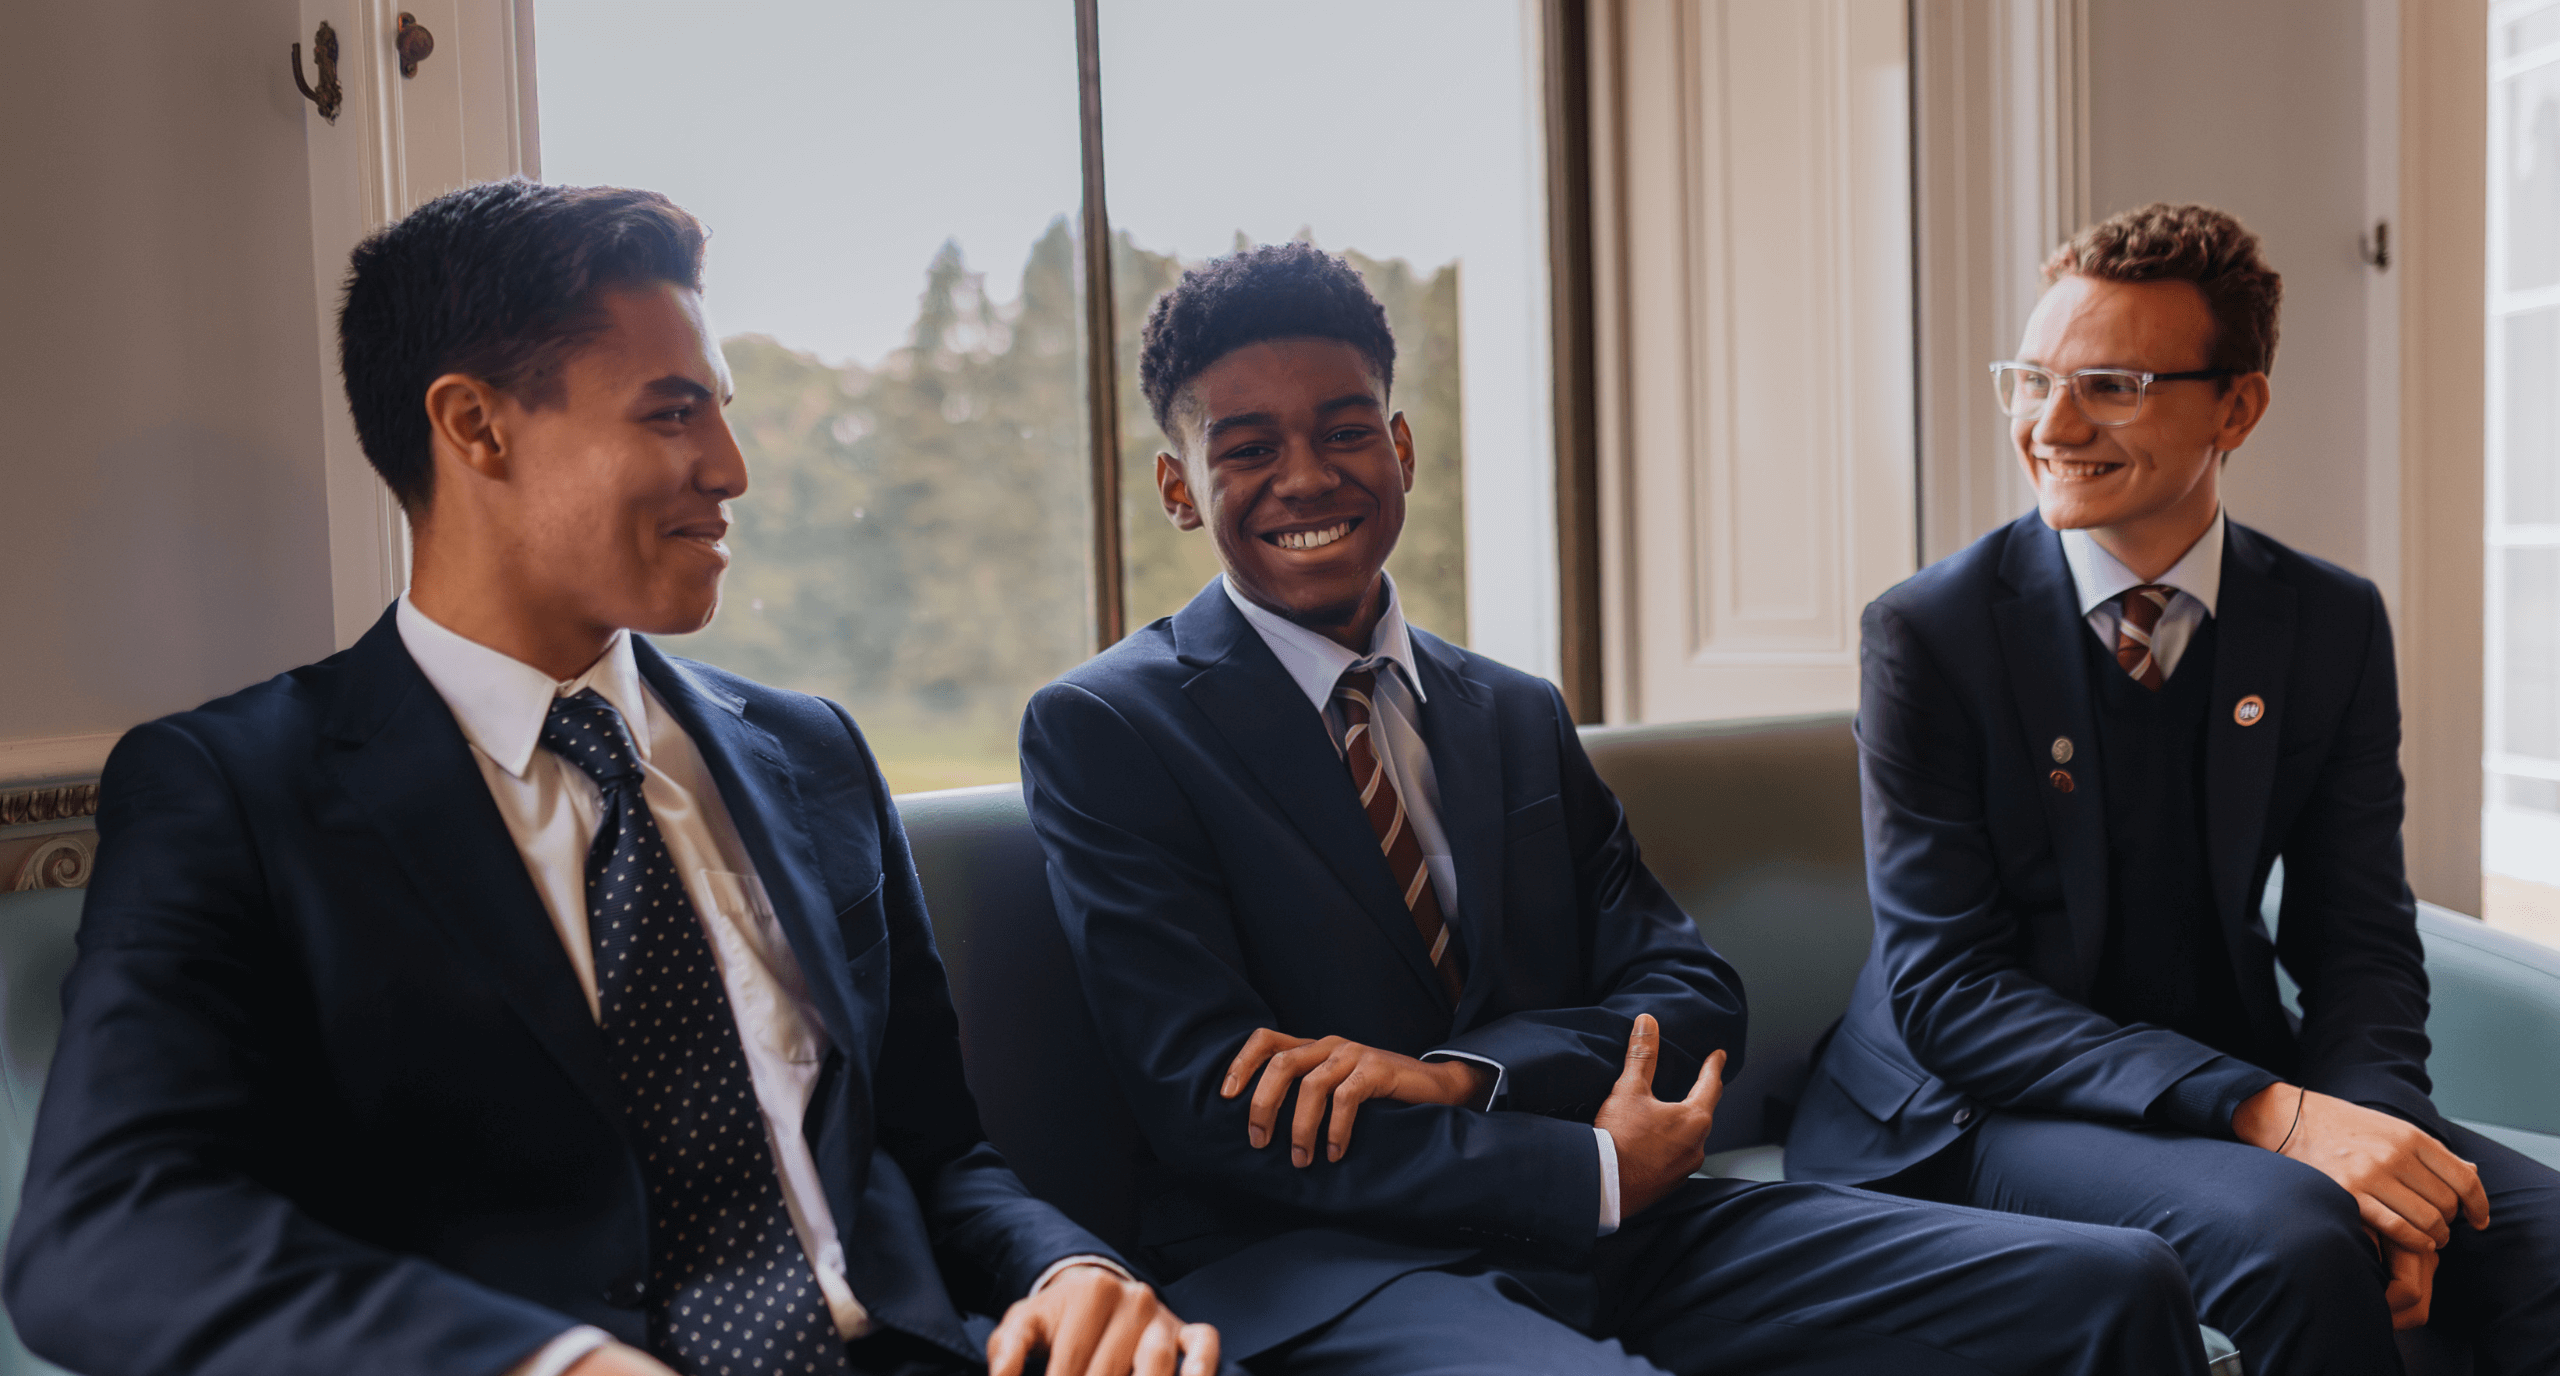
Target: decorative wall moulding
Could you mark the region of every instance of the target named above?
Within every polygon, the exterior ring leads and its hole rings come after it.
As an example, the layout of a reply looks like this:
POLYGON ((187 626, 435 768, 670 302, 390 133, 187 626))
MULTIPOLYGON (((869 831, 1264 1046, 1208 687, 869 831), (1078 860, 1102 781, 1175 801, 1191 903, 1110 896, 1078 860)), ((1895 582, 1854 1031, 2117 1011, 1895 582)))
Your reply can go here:
POLYGON ((92 781, 0 790, 0 827, 91 818, 98 810, 99 784, 92 781))
POLYGON ((86 888, 91 875, 96 849, 96 835, 91 832, 76 832, 46 839, 31 852, 19 868, 12 886, 16 891, 47 889, 86 888))
POLYGON ((95 780, 122 731, 81 735, 0 740, 0 793, 29 787, 95 780))

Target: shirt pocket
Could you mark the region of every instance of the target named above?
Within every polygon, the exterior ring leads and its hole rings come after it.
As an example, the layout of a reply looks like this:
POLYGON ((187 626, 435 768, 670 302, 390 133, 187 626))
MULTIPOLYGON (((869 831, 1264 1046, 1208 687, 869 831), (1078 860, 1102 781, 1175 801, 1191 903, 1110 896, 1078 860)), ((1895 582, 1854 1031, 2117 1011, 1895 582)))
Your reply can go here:
POLYGON ((697 872, 697 889, 702 895, 741 1035, 773 1058, 794 1064, 815 1065, 824 1051, 807 1010, 807 983, 760 880, 753 875, 704 868, 697 872))

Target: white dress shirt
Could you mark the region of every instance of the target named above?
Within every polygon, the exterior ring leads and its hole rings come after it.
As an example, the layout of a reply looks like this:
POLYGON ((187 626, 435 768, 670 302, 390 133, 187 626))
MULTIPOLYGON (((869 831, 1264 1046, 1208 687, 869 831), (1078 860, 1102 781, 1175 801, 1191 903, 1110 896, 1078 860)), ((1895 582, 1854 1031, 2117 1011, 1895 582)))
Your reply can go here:
MULTIPOLYGON (((1453 859, 1440 818, 1436 776, 1418 720, 1427 699, 1412 650, 1410 633, 1390 578, 1385 610, 1372 636, 1369 655, 1386 658, 1396 672, 1378 674, 1373 700, 1372 735, 1384 745, 1378 755, 1404 806, 1446 921, 1455 926, 1462 910, 1453 859)), ((1329 638, 1298 625, 1250 601, 1222 576, 1221 587, 1316 709, 1338 751, 1343 750, 1342 729, 1329 707, 1343 672, 1363 658, 1329 638)), ((1618 1229, 1621 1214, 1616 1150, 1607 1132, 1595 1126, 1600 1166, 1599 1233, 1604 1236, 1618 1229)), ((1496 1079, 1487 1104, 1500 1101, 1505 1089, 1507 1069, 1491 1059, 1462 1052, 1436 1051, 1423 1058, 1466 1059, 1493 1069, 1496 1079)))
POLYGON ((2085 529, 2060 531, 2066 561, 2072 574, 2085 621, 2111 655, 2116 649, 2121 612, 2117 599, 2124 591, 2154 582, 2177 589, 2152 631, 2151 652, 2164 680, 2173 674, 2185 648, 2217 605, 2226 520, 2220 509, 2211 525, 2166 573, 2156 580, 2143 580, 2100 546, 2085 529))
MULTIPOLYGON (((552 701, 591 689, 621 712, 643 768, 642 792, 705 929, 733 1010, 789 1214, 839 1333, 849 1340, 870 1332, 871 1319, 847 1283, 844 1249, 802 1128, 805 1108, 829 1044, 808 993, 806 981, 697 745, 639 674, 627 631, 581 675, 566 683, 435 623, 403 596, 397 604, 396 625, 409 654, 452 712, 541 899, 594 1017, 600 1011, 585 894, 585 858, 601 820, 601 790, 587 775, 538 744, 552 701)), ((603 1330, 581 1325, 560 1335, 510 1376, 554 1376, 611 1339, 603 1330)), ((1034 1290, 1068 1265, 1105 1259, 1070 1257, 1049 1268, 1034 1290)))

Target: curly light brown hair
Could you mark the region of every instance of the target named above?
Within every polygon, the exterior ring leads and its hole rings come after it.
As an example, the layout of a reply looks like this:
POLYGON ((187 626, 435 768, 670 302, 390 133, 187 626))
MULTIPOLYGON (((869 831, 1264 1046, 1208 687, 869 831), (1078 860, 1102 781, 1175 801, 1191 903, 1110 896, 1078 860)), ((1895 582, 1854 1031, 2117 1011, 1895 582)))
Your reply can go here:
POLYGON ((2227 212, 2205 205, 2155 203, 2120 213, 2082 229, 2047 258, 2041 270, 2048 285, 2070 274, 2117 282, 2188 281, 2202 292, 2216 327, 2207 366, 2243 373, 2269 371, 2277 345, 2282 279, 2263 259, 2258 237, 2227 212))

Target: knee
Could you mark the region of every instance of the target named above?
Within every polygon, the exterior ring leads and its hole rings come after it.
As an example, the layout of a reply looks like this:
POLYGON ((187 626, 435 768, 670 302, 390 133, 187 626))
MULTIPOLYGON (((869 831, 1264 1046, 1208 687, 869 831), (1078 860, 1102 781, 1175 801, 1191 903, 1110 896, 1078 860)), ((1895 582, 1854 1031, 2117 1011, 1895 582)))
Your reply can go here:
POLYGON ((2375 1244, 2364 1229, 2353 1197, 2322 1174, 2284 1161, 2236 1208, 2217 1212, 2218 1247, 2235 1260, 2252 1257, 2282 1275, 2298 1281, 2318 1277, 2342 1280, 2371 1273, 2377 1265, 2375 1244))
POLYGON ((2151 1320, 2194 1312, 2188 1275, 2176 1251, 2160 1238, 2141 1229, 2095 1225, 2071 1225, 2048 1238, 2032 1269, 2058 1293, 2072 1295, 2075 1303, 2090 1303, 2151 1320))

